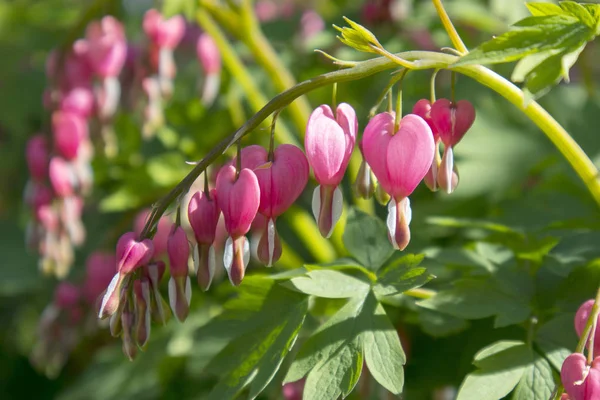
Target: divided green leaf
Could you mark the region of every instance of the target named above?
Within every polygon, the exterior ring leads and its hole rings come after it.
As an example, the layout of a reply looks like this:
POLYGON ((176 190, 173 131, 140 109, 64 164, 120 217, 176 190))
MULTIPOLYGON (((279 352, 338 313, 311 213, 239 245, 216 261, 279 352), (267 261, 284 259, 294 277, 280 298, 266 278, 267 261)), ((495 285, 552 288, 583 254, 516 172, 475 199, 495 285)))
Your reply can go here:
POLYGON ((422 262, 424 257, 422 254, 418 255, 409 254, 395 260, 385 267, 378 271, 377 283, 374 288, 375 293, 380 296, 385 296, 399 294, 411 289, 419 287, 430 281, 434 276, 426 272, 426 268, 417 266, 422 262))

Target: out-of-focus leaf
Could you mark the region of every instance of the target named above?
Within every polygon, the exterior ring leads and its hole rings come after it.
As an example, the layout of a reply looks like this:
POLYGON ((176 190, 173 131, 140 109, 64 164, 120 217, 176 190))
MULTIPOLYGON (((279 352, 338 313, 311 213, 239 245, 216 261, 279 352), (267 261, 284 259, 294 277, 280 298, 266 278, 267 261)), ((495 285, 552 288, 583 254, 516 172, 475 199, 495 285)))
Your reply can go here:
POLYGON ((349 212, 343 237, 343 241, 346 248, 362 265, 373 270, 377 270, 391 255, 394 251, 387 237, 387 228, 381 219, 369 215, 353 207, 349 212))
POLYGON ((469 327, 469 322, 464 319, 427 309, 422 309, 418 315, 420 325, 424 332, 433 337, 443 337, 455 334, 461 332, 469 327))
POLYGON ((565 358, 574 351, 578 339, 573 324, 574 314, 561 314, 546 323, 538 329, 536 333, 535 342, 544 353, 544 355, 550 362, 555 369, 559 372, 565 358))

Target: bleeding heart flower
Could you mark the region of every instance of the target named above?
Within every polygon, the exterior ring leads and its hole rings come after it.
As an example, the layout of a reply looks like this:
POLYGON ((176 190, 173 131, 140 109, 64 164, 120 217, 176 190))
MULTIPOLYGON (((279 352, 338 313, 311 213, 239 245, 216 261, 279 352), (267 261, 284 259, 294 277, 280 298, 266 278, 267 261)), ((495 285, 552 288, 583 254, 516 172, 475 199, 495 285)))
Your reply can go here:
POLYGON ((86 36, 88 47, 88 56, 92 67, 97 75, 103 78, 118 76, 122 69, 127 55, 127 45, 123 26, 118 20, 111 16, 105 16, 100 21, 96 21, 89 24, 86 31, 86 36))
POLYGON ((417 115, 409 114, 401 119, 398 130, 394 133, 394 113, 382 113, 377 115, 370 121, 365 130, 362 141, 364 156, 378 180, 380 187, 391 196, 392 200, 388 205, 388 234, 393 245, 398 249, 403 250, 410 240, 410 231, 408 227, 411 217, 410 204, 408 197, 427 173, 431 165, 435 147, 431 130, 425 121, 417 115))
POLYGON ((164 19, 160 12, 155 9, 149 9, 144 16, 143 27, 146 34, 155 45, 161 48, 163 47, 173 49, 177 47, 185 33, 185 21, 183 17, 179 15, 174 16, 168 19, 164 19))
POLYGON ((49 167, 49 176, 52 187, 57 196, 62 197, 68 197, 74 194, 76 183, 77 185, 77 178, 73 169, 72 165, 62 158, 60 157, 54 157, 50 160, 49 167))
POLYGON ((412 112, 424 119, 432 130, 433 137, 435 144, 434 158, 431 167, 424 178, 424 182, 430 190, 435 192, 439 189, 438 184, 438 173, 440 166, 441 160, 439 152, 439 145, 440 139, 438 131, 431 117, 431 104, 429 100, 425 99, 420 99, 414 106, 412 112))
POLYGON ((205 292, 210 287, 216 268, 216 260, 214 244, 218 221, 221 213, 216 197, 216 190, 212 189, 207 193, 200 191, 194 193, 188 205, 188 217, 197 243, 194 249, 194 260, 197 277, 199 285, 205 292))
POLYGON ((185 321, 189 313, 189 306, 191 299, 191 285, 188 273, 189 245, 185 231, 181 226, 174 226, 169 236, 167 244, 167 252, 169 257, 171 278, 168 285, 170 306, 177 319, 181 322, 185 321))
POLYGON ((216 184, 217 200, 224 217, 226 229, 230 236, 227 240, 224 253, 224 264, 233 285, 239 285, 242 281, 249 258, 249 245, 245 235, 249 230, 260 205, 260 187, 256 175, 249 169, 245 168, 241 170, 238 177, 234 166, 229 165, 222 168, 217 177, 216 184))
POLYGON ((257 177, 260 188, 260 203, 258 211, 266 217, 266 225, 260 240, 257 252, 260 261, 270 267, 281 255, 281 245, 278 239, 275 224, 276 219, 295 202, 304 189, 308 180, 309 167, 305 155, 298 147, 288 144, 279 145, 274 151, 271 161, 267 150, 260 146, 254 145, 242 149, 242 167, 252 169, 257 177))
POLYGON ((564 361, 561 370, 561 380, 566 391, 572 400, 594 400, 600 398, 600 357, 596 357, 591 366, 587 365, 585 356, 580 353, 575 353, 568 356, 564 361))
POLYGON ((69 112, 58 111, 53 113, 52 118, 52 124, 54 141, 56 149, 65 159, 72 160, 78 156, 78 152, 83 143, 88 137, 88 128, 85 119, 75 113, 69 112))
POLYGON ((306 156, 315 174, 316 179, 320 184, 313 193, 313 212, 318 223, 321 234, 325 237, 329 237, 341 215, 343 202, 342 194, 338 187, 346 170, 355 143, 358 124, 354 109, 345 102, 338 106, 335 116, 329 106, 323 105, 315 109, 309 119, 306 130, 305 141, 306 156))
POLYGON ((205 74, 202 92, 202 102, 206 105, 212 104, 218 92, 220 84, 221 64, 221 58, 220 53, 216 44, 211 36, 205 33, 201 33, 198 37, 196 45, 196 51, 198 60, 205 74))
POLYGON ((60 99, 60 109, 63 111, 75 114, 83 118, 88 118, 92 115, 94 108, 94 95, 90 87, 79 86, 71 89, 62 95, 60 99))

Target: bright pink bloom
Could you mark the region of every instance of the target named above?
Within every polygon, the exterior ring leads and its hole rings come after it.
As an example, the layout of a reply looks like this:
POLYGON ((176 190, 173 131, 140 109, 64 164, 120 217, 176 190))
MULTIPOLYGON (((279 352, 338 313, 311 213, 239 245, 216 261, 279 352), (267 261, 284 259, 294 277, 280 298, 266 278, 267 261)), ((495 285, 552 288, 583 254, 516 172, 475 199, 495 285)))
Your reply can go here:
POLYGON ((79 301, 81 296, 80 289, 75 285, 71 283, 62 281, 64 282, 59 283, 55 291, 54 298, 54 302, 58 308, 63 309, 71 308, 76 306, 79 301))
POLYGON ((191 299, 191 285, 188 273, 189 245, 185 231, 181 226, 174 226, 169 237, 167 246, 170 265, 171 278, 169 282, 169 298, 172 311, 180 322, 185 321, 189 312, 189 306, 191 299))
MULTIPOLYGON (((582 304, 577 311, 575 315, 574 321, 574 325, 576 332, 579 337, 582 335, 594 304, 594 299, 590 299, 582 304)), ((594 354, 600 355, 600 324, 597 324, 594 339, 594 354)))
POLYGON ((86 275, 83 287, 83 296, 89 305, 94 306, 96 303, 101 293, 106 289, 116 272, 116 258, 114 254, 107 252, 97 251, 92 253, 91 253, 86 262, 86 275))
POLYGON ((50 160, 49 169, 49 176, 52 187, 57 196, 62 197, 67 197, 74 194, 76 183, 76 177, 72 167, 67 161, 60 157, 54 157, 50 160))
POLYGON ((437 130, 440 138, 445 146, 452 147, 458 143, 474 122, 475 118, 475 110, 470 102, 466 100, 461 100, 453 104, 449 99, 439 99, 431 106, 430 115, 431 119, 437 130))
POLYGON ((194 262, 199 286, 204 290, 208 290, 212 281, 216 267, 215 249, 213 245, 221 212, 216 197, 216 189, 211 189, 208 194, 202 191, 195 192, 188 205, 188 217, 197 243, 194 249, 194 262))
POLYGON ((77 157, 79 149, 83 141, 87 140, 88 136, 88 127, 85 119, 75 113, 69 112, 58 111, 53 113, 52 118, 53 135, 56 149, 66 160, 71 160, 77 157))
POLYGON ((131 273, 136 269, 148 263, 154 255, 154 247, 153 242, 149 239, 144 239, 140 241, 136 238, 139 237, 133 232, 128 232, 121 236, 117 244, 116 254, 117 260, 117 269, 120 273, 125 274, 131 273))
POLYGON ((313 111, 307 124, 305 139, 305 149, 308 160, 314 171, 316 179, 320 184, 313 193, 313 212, 317 220, 321 234, 325 237, 329 237, 341 215, 343 201, 341 192, 337 187, 341 181, 345 172, 355 144, 358 123, 354 109, 345 102, 338 106, 335 116, 329 106, 323 105, 313 111))
POLYGON ((435 147, 431 130, 425 121, 417 115, 409 114, 401 119, 398 131, 394 133, 394 115, 390 113, 382 113, 377 115, 370 121, 365 130, 362 141, 364 156, 378 180, 380 185, 394 200, 388 204, 388 234, 393 245, 401 250, 405 248, 410 239, 410 232, 408 228, 411 217, 410 205, 408 197, 414 190, 430 168, 433 159, 435 147))
POLYGON ((89 24, 86 31, 86 37, 89 48, 89 60, 96 74, 102 78, 118 76, 122 69, 127 55, 127 45, 123 25, 118 20, 111 16, 105 16, 99 21, 95 21, 89 24))
POLYGON ((580 353, 575 353, 568 356, 564 361, 561 370, 561 380, 566 391, 572 400, 594 400, 600 398, 600 357, 596 357, 591 366, 587 365, 585 356, 580 353))
POLYGON ((439 153, 439 142, 440 140, 438 131, 430 115, 431 109, 431 104, 429 100, 425 99, 421 99, 413 106, 413 113, 419 116, 425 120, 429 126, 431 128, 435 144, 434 158, 429 170, 424 178, 424 182, 431 191, 438 191, 438 172, 440 167, 441 159, 439 153))
POLYGON ((219 90, 220 82, 221 62, 221 58, 219 50, 216 44, 211 36, 205 33, 201 33, 198 37, 196 45, 196 51, 199 62, 205 73, 202 95, 202 102, 205 104, 211 104, 214 100, 219 90))
POLYGON ((94 107, 94 96, 92 90, 88 87, 79 86, 72 89, 62 95, 60 102, 60 109, 66 112, 73 113, 84 118, 88 118, 92 115, 94 107))
POLYGON ((298 147, 286 143, 277 147, 273 153, 273 160, 269 162, 269 154, 262 146, 254 145, 242 149, 242 167, 252 169, 256 175, 259 183, 261 200, 258 212, 267 217, 266 226, 259 245, 258 254, 260 261, 269 266, 281 256, 281 248, 275 227, 275 220, 296 201, 304 189, 308 180, 309 167, 305 155, 298 147))
POLYGON ((164 19, 160 12, 155 9, 149 9, 144 16, 143 27, 146 34, 154 44, 160 48, 167 48, 172 49, 176 48, 183 37, 186 29, 184 17, 177 15, 168 19, 164 19))
POLYGON ((253 171, 245 168, 240 171, 239 175, 236 180, 236 169, 232 166, 224 166, 218 174, 216 182, 217 200, 224 217, 226 229, 230 236, 227 240, 225 247, 224 260, 225 267, 228 272, 230 280, 236 286, 240 284, 243 278, 246 267, 249 261, 249 245, 245 235, 249 230, 260 205, 260 187, 256 176, 253 171))
MULTIPOLYGON (((154 247, 154 258, 160 258, 167 252, 167 243, 172 224, 171 220, 167 216, 163 216, 158 220, 156 232, 152 240, 154 247)), ((137 214, 134 221, 134 232, 138 235, 140 235, 150 214, 151 210, 149 209, 144 209, 137 214)))
POLYGON ((26 158, 29 171, 32 177, 39 180, 46 178, 48 174, 49 152, 47 139, 41 134, 37 134, 29 139, 26 148, 26 158))

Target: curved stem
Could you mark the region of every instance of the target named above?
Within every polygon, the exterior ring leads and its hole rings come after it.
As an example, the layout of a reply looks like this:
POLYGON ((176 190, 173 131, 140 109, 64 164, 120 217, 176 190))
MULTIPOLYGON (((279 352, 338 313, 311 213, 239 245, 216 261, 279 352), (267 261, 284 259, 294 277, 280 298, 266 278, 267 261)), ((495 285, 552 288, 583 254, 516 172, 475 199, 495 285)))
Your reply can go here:
MULTIPOLYGON (((441 68, 450 69, 470 77, 500 94, 522 111, 543 131, 565 157, 590 191, 596 201, 600 206, 600 180, 598 180, 598 170, 579 146, 559 124, 536 102, 532 101, 524 105, 524 96, 522 91, 506 79, 487 68, 475 65, 452 68, 451 65, 458 60, 456 56, 436 52, 414 51, 397 54, 393 57, 411 61, 416 69, 436 69, 441 68)), ((323 74, 298 84, 276 96, 234 133, 217 144, 174 189, 156 204, 142 234, 146 237, 170 203, 187 191, 200 173, 237 140, 246 135, 258 126, 274 112, 286 106, 298 97, 317 88, 337 82, 343 82, 361 79, 397 66, 396 62, 384 57, 380 57, 362 62, 351 68, 323 74)))
POLYGON ((468 53, 468 50, 459 35, 451 21, 441 1, 442 0, 432 0, 437 12, 440 19, 443 25, 455 48, 462 54, 468 53))

